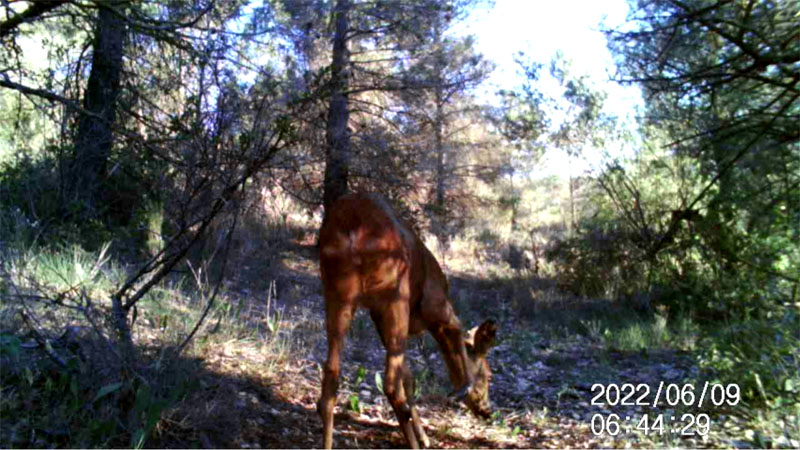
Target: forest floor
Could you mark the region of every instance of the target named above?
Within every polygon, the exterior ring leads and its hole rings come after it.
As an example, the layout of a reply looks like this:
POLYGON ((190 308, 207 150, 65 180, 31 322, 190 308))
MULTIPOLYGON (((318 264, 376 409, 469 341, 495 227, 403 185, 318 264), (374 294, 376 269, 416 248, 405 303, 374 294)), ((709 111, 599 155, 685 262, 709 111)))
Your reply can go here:
MULTIPOLYGON (((663 396, 657 407, 652 406, 659 385, 693 386, 699 371, 688 352, 661 348, 619 351, 603 342, 599 321, 592 319, 599 310, 609 314, 636 314, 629 311, 609 311, 609 303, 581 301, 556 293, 548 283, 523 284, 527 302, 539 305, 525 309, 514 298, 521 290, 457 273, 451 276, 451 293, 465 325, 472 327, 488 316, 499 322, 499 344, 489 354, 493 374, 491 397, 495 412, 490 420, 477 419, 464 406, 446 398, 449 385, 441 357, 430 337, 413 339, 406 354, 419 386, 417 405, 433 448, 509 448, 748 447, 744 423, 734 411, 708 407, 701 411, 668 405, 663 396), (625 400, 625 404, 635 403, 643 393, 642 406, 592 405, 599 388, 626 383, 636 385, 636 395, 625 400), (601 427, 614 420, 612 414, 619 416, 620 431, 615 437, 601 427), (709 423, 689 423, 700 411, 709 415, 709 423), (637 429, 646 415, 650 430, 637 429), (659 431, 655 417, 664 414, 662 426, 659 431), (708 426, 708 433, 699 434, 697 425, 708 426), (693 435, 680 435, 683 427, 693 435)), ((281 253, 279 264, 272 264, 269 280, 258 267, 237 263, 226 286, 229 296, 244 302, 250 326, 260 329, 273 342, 270 346, 251 338, 213 341, 214 326, 197 337, 187 361, 196 383, 193 389, 164 414, 147 446, 161 447, 309 448, 321 446, 321 424, 315 409, 326 350, 323 303, 314 246, 297 244, 281 253), (277 295, 267 311, 267 294, 274 279, 277 295), (279 313, 279 322, 267 323, 279 313)), ((345 350, 335 423, 334 446, 340 448, 403 448, 406 444, 397 427, 393 412, 379 389, 375 373, 383 373, 384 353, 368 316, 362 310, 352 323, 345 350)))

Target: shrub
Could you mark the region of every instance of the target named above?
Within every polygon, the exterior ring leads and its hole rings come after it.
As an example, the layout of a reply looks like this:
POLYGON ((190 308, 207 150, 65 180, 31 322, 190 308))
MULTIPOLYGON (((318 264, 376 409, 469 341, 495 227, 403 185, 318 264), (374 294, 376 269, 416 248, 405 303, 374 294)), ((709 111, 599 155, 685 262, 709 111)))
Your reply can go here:
POLYGON ((578 233, 571 237, 555 240, 545 253, 546 259, 555 266, 555 277, 560 287, 577 295, 592 297, 605 296, 611 298, 631 295, 647 289, 645 271, 641 259, 641 252, 634 244, 634 237, 617 223, 612 221, 582 224, 578 233))
POLYGON ((713 377, 715 382, 736 384, 741 388, 742 398, 747 405, 765 406, 774 409, 800 404, 800 321, 797 311, 789 308, 782 309, 769 314, 767 318, 733 322, 720 328, 706 337, 701 344, 703 351, 699 359, 700 365, 713 377))

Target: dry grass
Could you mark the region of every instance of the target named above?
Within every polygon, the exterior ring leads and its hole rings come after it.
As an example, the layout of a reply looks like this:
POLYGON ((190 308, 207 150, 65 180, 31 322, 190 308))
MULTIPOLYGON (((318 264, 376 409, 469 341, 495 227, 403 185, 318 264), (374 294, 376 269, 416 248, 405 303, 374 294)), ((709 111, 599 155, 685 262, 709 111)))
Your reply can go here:
MULTIPOLYGON (((53 337, 50 347, 78 366, 75 374, 57 367, 48 357, 46 346, 36 344, 19 315, 18 294, 40 292, 52 298, 63 292, 84 293, 100 309, 112 286, 124 276, 124 268, 107 261, 96 270, 98 256, 75 250, 4 254, 0 309, 0 390, 0 447, 146 446, 151 447, 318 447, 321 428, 314 406, 320 391, 320 367, 326 352, 323 312, 313 238, 302 216, 291 210, 265 228, 259 212, 245 218, 236 238, 230 271, 214 307, 192 343, 177 358, 172 351, 195 324, 215 281, 215 267, 194 261, 180 274, 154 288, 140 304, 134 329, 139 358, 134 385, 111 390, 118 372, 109 369, 107 345, 79 315, 37 305, 41 331, 53 337), (126 428, 118 416, 127 388, 134 404, 136 428, 126 428), (58 340, 67 325, 80 324, 80 333, 58 340)), ((479 421, 444 396, 450 389, 436 345, 429 339, 411 342, 407 354, 419 382, 419 407, 427 431, 436 447, 538 447, 687 446, 687 441, 659 441, 636 438, 621 440, 591 434, 580 383, 620 381, 633 364, 657 374, 661 364, 673 364, 672 350, 683 336, 691 343, 697 327, 674 318, 642 318, 628 308, 602 299, 588 300, 565 294, 546 278, 510 268, 499 250, 510 237, 467 234, 454 240, 441 258, 451 281, 451 295, 466 328, 490 316, 501 324, 500 344, 489 357, 495 373, 492 395, 498 413, 489 421, 479 421), (642 348, 662 351, 669 356, 651 363, 640 358, 642 348)), ((405 446, 392 412, 374 379, 383 368, 384 354, 369 316, 361 312, 354 320, 347 341, 337 415, 335 446, 379 448, 405 446)), ((698 442, 710 446, 729 441, 698 442)))

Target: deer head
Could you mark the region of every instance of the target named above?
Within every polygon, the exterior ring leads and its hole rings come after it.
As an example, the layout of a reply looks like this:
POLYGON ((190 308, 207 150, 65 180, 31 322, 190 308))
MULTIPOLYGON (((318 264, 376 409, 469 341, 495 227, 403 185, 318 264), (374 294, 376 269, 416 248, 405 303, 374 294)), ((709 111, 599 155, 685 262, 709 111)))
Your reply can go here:
POLYGON ((477 416, 487 418, 491 416, 491 405, 489 395, 489 387, 492 375, 486 356, 489 351, 496 343, 497 326, 493 320, 487 320, 480 325, 469 330, 465 342, 469 363, 468 370, 472 373, 473 383, 465 398, 465 402, 471 411, 477 416))

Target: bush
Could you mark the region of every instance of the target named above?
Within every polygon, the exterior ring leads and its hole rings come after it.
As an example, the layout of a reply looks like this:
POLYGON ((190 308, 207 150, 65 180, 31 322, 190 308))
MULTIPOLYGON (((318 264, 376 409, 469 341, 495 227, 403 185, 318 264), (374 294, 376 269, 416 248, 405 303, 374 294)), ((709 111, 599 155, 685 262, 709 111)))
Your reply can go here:
POLYGON ((638 292, 647 291, 646 274, 642 260, 642 253, 634 244, 634 236, 622 228, 618 223, 612 221, 581 224, 580 230, 575 236, 555 240, 545 253, 546 258, 555 268, 555 277, 560 287, 580 296, 617 298, 624 296, 631 296, 638 292))
MULTIPOLYGON (((88 252, 77 246, 19 246, 12 242, 0 248, 0 384, 3 388, 0 405, 0 448, 23 447, 66 447, 70 448, 141 447, 147 444, 163 414, 194 386, 197 369, 195 360, 172 356, 178 342, 182 342, 203 313, 192 305, 204 303, 212 288, 198 280, 196 290, 185 289, 180 279, 161 283, 148 292, 139 304, 133 321, 138 321, 137 360, 121 361, 115 337, 116 331, 110 310, 109 297, 125 279, 127 270, 108 255, 107 244, 100 253, 88 252), (122 367, 137 374, 125 380, 122 367)), ((253 333, 250 324, 237 318, 236 322, 223 324, 234 333, 253 333)), ((213 312, 220 327, 222 312, 219 307, 213 312)), ((273 338, 269 342, 276 348, 280 345, 289 346, 273 338)), ((221 301, 220 306, 231 306, 231 301, 221 301)), ((230 334, 219 339, 231 339, 230 334)))
POLYGON ((701 344, 702 352, 699 359, 700 365, 714 378, 714 382, 736 384, 741 388, 742 398, 748 405, 764 406, 774 409, 800 404, 800 331, 800 319, 796 310, 786 309, 773 311, 766 319, 753 319, 731 323, 708 335, 701 344))
POLYGON ((17 240, 22 239, 27 242, 36 238, 39 233, 43 232, 48 224, 48 219, 56 216, 62 206, 59 200, 57 171, 55 161, 49 158, 42 158, 35 161, 29 158, 21 158, 13 162, 0 162, 0 196, 3 200, 2 210, 0 210, 0 236, 11 237, 17 240))
MULTIPOLYGON (((0 196, 3 200, 0 210, 0 240, 30 244, 36 241, 49 244, 77 244, 88 250, 98 250, 100 244, 114 239, 115 244, 131 245, 139 251, 146 251, 153 246, 152 237, 147 230, 153 210, 152 205, 161 205, 152 193, 145 189, 146 180, 123 167, 118 168, 105 182, 102 192, 103 202, 94 209, 81 198, 65 198, 63 164, 58 157, 58 153, 67 153, 68 149, 47 148, 38 158, 23 157, 0 162, 0 196)), ((118 165, 123 166, 124 160, 118 165)))

